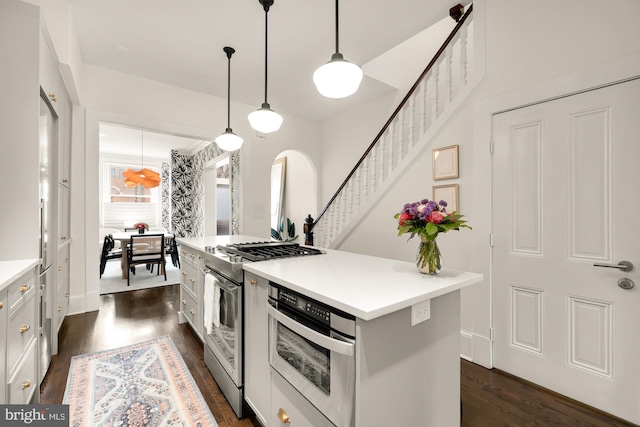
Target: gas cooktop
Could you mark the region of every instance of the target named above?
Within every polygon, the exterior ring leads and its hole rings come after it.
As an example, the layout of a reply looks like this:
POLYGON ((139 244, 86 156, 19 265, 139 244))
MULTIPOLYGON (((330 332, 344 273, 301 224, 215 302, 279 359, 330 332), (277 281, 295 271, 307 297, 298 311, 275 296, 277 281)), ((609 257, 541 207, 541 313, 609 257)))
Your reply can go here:
POLYGON ((249 261, 253 262, 273 259, 314 255, 326 253, 316 248, 301 246, 297 243, 287 242, 272 242, 266 241, 264 242, 258 242, 231 244, 223 246, 221 245, 216 246, 216 250, 234 257, 241 257, 243 261, 249 261))

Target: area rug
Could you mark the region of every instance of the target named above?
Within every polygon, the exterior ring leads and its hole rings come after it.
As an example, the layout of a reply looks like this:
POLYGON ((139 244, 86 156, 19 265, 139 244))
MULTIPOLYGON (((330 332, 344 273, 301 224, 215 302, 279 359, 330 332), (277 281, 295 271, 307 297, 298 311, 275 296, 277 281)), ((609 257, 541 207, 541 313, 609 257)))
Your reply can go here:
POLYGON ((107 262, 104 273, 100 281, 100 294, 102 295, 150 288, 171 285, 180 283, 180 270, 169 261, 166 265, 167 273, 167 281, 164 280, 164 274, 157 275, 155 269, 153 274, 146 270, 144 266, 136 266, 137 274, 131 277, 130 282, 130 286, 127 286, 127 280, 122 278, 122 273, 119 261, 107 262))
POLYGON ((69 405, 70 413, 70 426, 78 427, 119 426, 155 427, 166 426, 188 426, 215 427, 217 424, 194 380, 170 337, 165 336, 124 347, 72 357, 63 403, 69 405))

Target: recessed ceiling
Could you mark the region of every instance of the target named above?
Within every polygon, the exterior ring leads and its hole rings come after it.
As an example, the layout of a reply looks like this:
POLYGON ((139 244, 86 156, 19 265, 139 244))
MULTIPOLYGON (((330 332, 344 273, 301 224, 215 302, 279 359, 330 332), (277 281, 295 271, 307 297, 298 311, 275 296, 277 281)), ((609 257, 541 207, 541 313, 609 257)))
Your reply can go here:
MULTIPOLYGON (((83 61, 91 64, 196 91, 226 98, 226 58, 222 49, 225 45, 235 47, 232 70, 232 100, 259 108, 264 99, 264 12, 258 0, 184 0, 171 2, 152 0, 115 0, 103 1, 69 0, 83 61)), ((337 100, 325 98, 318 94, 312 82, 313 70, 328 61, 335 50, 335 1, 276 0, 269 13, 269 29, 268 100, 275 111, 315 121, 323 121, 357 105, 389 93, 396 89, 366 75, 358 92, 351 97, 337 100)), ((340 52, 351 62, 363 65, 447 16, 455 2, 415 0, 341 0, 340 5, 340 52)))

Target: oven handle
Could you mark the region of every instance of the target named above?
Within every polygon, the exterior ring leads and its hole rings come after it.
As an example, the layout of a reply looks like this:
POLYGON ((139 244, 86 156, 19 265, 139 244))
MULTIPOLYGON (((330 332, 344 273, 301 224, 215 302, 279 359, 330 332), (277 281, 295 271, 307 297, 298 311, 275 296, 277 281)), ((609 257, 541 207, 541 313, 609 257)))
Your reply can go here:
POLYGON ((213 271, 209 269, 204 269, 200 268, 201 272, 205 275, 210 274, 214 276, 218 282, 219 286, 226 291, 230 293, 232 293, 236 291, 238 287, 238 286, 217 274, 213 271))
POLYGON ((282 324, 296 333, 314 343, 333 352, 336 352, 349 357, 354 356, 354 344, 352 343, 341 341, 321 334, 299 323, 282 313, 272 306, 267 302, 266 304, 269 315, 282 324))

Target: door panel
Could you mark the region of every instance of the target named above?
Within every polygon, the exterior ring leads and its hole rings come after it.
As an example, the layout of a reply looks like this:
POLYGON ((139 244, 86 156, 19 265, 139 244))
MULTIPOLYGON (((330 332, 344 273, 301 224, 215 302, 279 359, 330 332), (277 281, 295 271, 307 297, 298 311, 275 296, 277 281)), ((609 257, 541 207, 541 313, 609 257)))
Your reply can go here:
POLYGON ((640 230, 635 223, 636 212, 640 211, 639 173, 640 147, 637 140, 640 133, 640 80, 636 80, 500 114, 494 118, 493 201, 493 246, 494 363, 496 367, 635 423, 640 423, 640 370, 637 363, 640 352, 640 298, 638 287, 626 290, 618 286, 619 279, 628 278, 640 286, 640 230), (617 268, 594 267, 594 263, 617 264, 626 259, 637 267, 625 273, 617 268))

